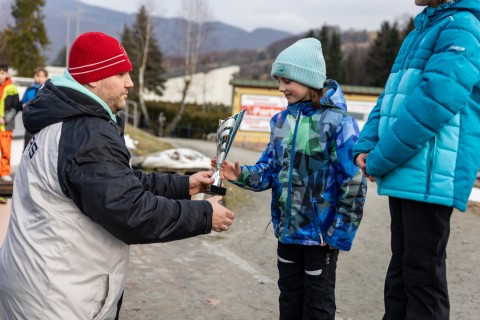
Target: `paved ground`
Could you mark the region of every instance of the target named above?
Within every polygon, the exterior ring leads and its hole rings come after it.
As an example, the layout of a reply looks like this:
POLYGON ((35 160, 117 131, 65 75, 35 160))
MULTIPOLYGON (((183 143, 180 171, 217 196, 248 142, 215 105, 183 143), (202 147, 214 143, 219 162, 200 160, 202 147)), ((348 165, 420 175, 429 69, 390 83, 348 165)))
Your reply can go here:
MULTIPOLYGON (((158 319, 177 320, 265 320, 278 318, 275 252, 276 244, 269 221, 269 192, 253 193, 229 185, 226 199, 226 205, 236 213, 236 219, 231 230, 226 233, 207 235, 170 243, 132 246, 130 264, 130 271, 127 281, 121 319, 154 320, 158 319)), ((365 215, 351 251, 341 253, 338 265, 336 294, 337 298, 337 320, 364 320, 381 319, 383 312, 383 283, 389 256, 389 220, 387 198, 375 195, 375 184, 369 184, 365 215)), ((477 300, 480 295, 480 251, 478 247, 480 240, 480 209, 471 206, 466 213, 455 212, 452 219, 452 231, 448 249, 449 284, 451 305, 451 320, 477 320, 480 313, 477 300)), ((194 148, 212 157, 216 149, 213 144, 201 141, 173 140, 177 145, 194 148)), ((238 160, 242 163, 253 163, 260 153, 233 147, 228 159, 238 160)))
MULTIPOLYGON (((237 213, 231 232, 164 244, 132 247, 132 271, 127 284, 123 314, 128 319, 278 319, 275 255, 276 242, 272 235, 271 225, 267 227, 269 219, 269 192, 253 193, 231 187, 226 198, 228 206, 237 213)), ((376 196, 375 184, 369 184, 365 215, 352 250, 348 252, 342 252, 339 259, 337 277, 337 319, 366 320, 381 319, 383 312, 383 282, 390 254, 389 243, 389 219, 387 198, 376 196)), ((466 214, 455 211, 452 221, 452 230, 448 252, 449 283, 451 306, 451 320, 477 320, 480 309, 477 305, 480 288, 478 284, 480 257, 479 244, 480 211, 475 207, 470 207, 466 214)), ((251 163, 257 159, 259 154, 251 151, 232 148, 228 159, 251 163)), ((196 149, 208 155, 214 154, 214 146, 199 141, 175 140, 177 145, 196 149)))

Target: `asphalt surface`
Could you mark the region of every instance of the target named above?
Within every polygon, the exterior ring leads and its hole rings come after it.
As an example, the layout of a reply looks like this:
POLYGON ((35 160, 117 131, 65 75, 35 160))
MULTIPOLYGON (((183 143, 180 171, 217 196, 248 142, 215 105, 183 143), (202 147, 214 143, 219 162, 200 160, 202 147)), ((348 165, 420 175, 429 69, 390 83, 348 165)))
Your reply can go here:
MULTIPOLYGON (((226 205, 236 213, 236 218, 230 232, 215 234, 164 244, 132 247, 131 271, 126 288, 123 315, 125 319, 278 319, 278 297, 276 259, 276 243, 269 221, 270 192, 252 193, 227 184, 226 205)), ((390 256, 389 212, 387 198, 376 195, 376 184, 369 183, 364 217, 351 252, 341 252, 338 263, 336 295, 337 303, 337 320, 362 320, 381 319, 383 315, 383 283, 390 256)), ((477 301, 480 294, 479 277, 480 252, 477 247, 480 240, 480 209, 471 206, 466 213, 454 212, 447 259, 451 309, 451 319, 460 320, 478 319, 480 312, 477 301)), ((178 139, 168 140, 180 147, 188 147, 213 157, 215 153, 215 145, 211 142, 178 139)), ((259 158, 260 152, 246 150, 233 146, 227 158, 251 165, 259 158)))
MULTIPOLYGON (((129 272, 120 319, 238 320, 263 319, 278 319, 278 297, 276 259, 276 244, 270 224, 270 191, 255 193, 237 188, 226 183, 228 189, 224 204, 237 214, 234 223, 228 232, 211 234, 169 243, 132 246, 129 272)), ((389 218, 387 197, 376 196, 375 184, 370 183, 363 219, 351 252, 341 252, 338 263, 336 293, 337 305, 337 320, 362 320, 381 319, 383 314, 383 282, 390 255, 389 242, 389 218)), ((479 319, 478 298, 480 294, 480 251, 478 247, 480 240, 480 209, 474 205, 464 213, 454 212, 448 251, 448 274, 451 308, 451 320, 470 320, 479 319)), ((210 157, 214 156, 216 147, 214 143, 196 140, 168 139, 179 147, 188 147, 199 151, 210 157)), ((241 163, 253 164, 260 156, 260 152, 243 149, 233 146, 228 156, 228 160, 237 160, 241 163)))

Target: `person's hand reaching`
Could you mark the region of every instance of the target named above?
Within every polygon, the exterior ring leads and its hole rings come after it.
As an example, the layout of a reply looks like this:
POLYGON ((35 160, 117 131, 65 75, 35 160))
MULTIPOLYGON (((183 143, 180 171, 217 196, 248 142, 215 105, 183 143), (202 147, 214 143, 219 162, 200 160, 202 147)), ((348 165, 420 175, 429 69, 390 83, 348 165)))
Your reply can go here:
MULTIPOLYGON (((233 163, 226 160, 225 160, 221 166, 220 175, 222 179, 226 179, 232 181, 236 181, 240 175, 241 172, 240 167, 237 160, 233 163)), ((216 159, 212 159, 211 162, 212 167, 216 167, 217 163, 216 159)))

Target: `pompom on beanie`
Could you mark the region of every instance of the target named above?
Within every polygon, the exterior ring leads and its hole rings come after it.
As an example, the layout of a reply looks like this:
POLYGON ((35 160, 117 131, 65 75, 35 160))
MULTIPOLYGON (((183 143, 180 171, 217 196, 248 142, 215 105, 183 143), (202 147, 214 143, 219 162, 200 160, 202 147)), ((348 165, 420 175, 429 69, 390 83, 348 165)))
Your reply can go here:
POLYGON ((314 38, 305 38, 296 42, 282 51, 278 56, 272 66, 271 76, 275 79, 279 77, 285 78, 315 89, 323 88, 324 83, 326 79, 326 67, 321 45, 320 41, 314 38))
POLYGON ((70 74, 75 80, 81 84, 97 81, 119 74, 128 72, 132 70, 132 65, 124 49, 118 40, 106 34, 99 32, 87 32, 79 36, 74 42, 71 47, 69 55, 68 68, 70 74))

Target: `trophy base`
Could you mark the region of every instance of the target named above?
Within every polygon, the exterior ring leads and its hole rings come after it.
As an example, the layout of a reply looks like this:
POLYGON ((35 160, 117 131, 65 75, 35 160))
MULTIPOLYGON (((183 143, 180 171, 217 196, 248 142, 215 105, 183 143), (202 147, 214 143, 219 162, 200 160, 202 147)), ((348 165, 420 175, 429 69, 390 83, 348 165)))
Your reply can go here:
POLYGON ((218 195, 225 196, 226 192, 226 188, 214 185, 210 185, 204 189, 204 192, 213 195, 218 195))

